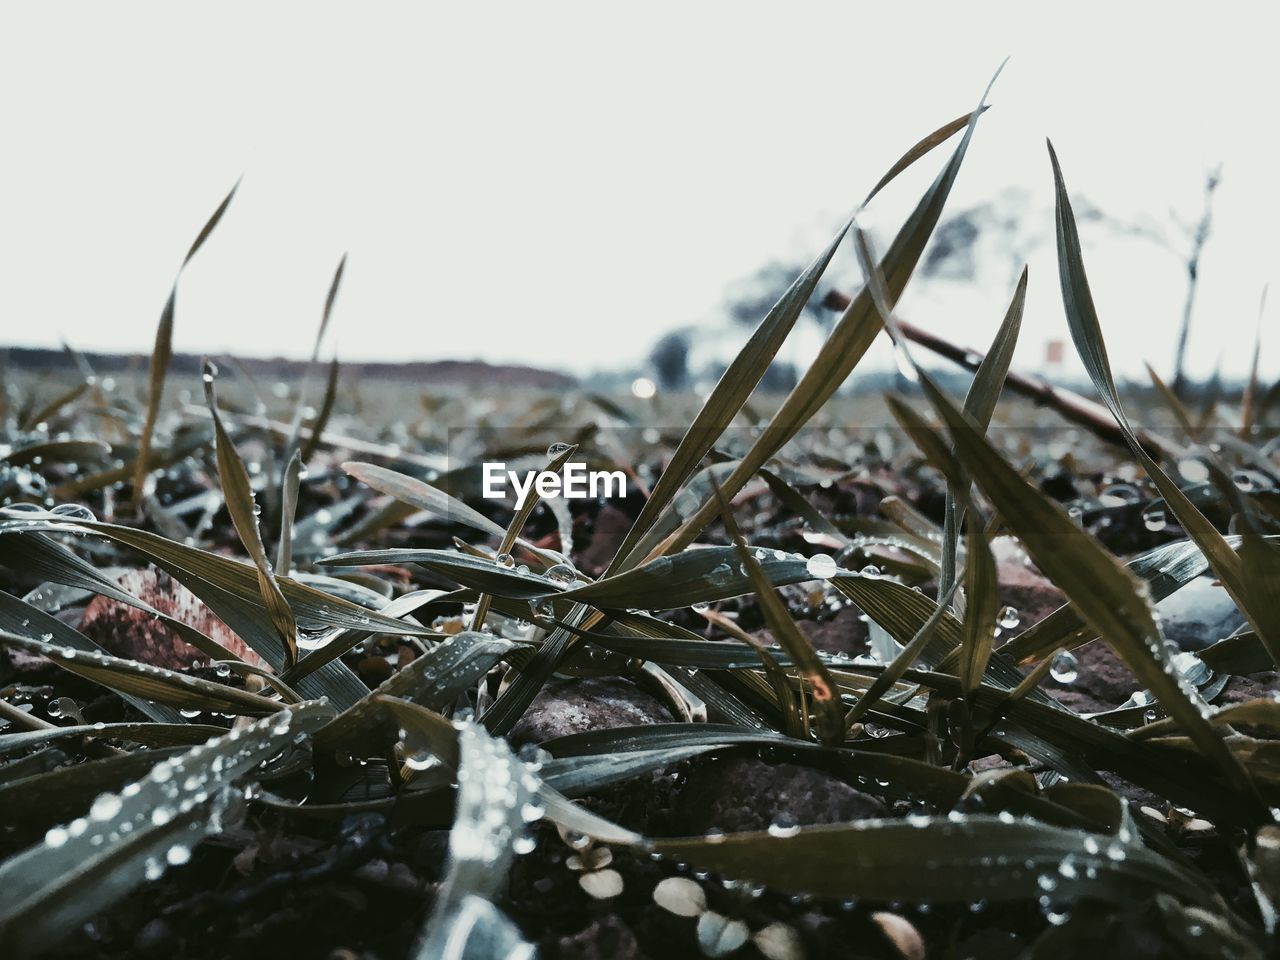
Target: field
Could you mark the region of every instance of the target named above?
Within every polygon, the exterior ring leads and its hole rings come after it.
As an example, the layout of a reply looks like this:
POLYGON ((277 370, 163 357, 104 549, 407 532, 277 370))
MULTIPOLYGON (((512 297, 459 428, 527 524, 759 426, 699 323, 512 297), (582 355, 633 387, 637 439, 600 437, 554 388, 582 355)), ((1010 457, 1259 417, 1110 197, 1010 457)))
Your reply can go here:
POLYGON ((8 371, 0 414, 0 940, 5 956, 441 958, 842 957, 1272 957, 1280 879, 1280 604, 1280 476, 1274 389, 1180 401, 1159 383, 1133 396, 1115 389, 1063 182, 1058 181, 1058 241, 1069 328, 1101 402, 1068 422, 1059 399, 1041 406, 1004 389, 1022 312, 1023 285, 961 394, 921 367, 892 310, 935 226, 977 114, 923 139, 887 177, 964 134, 893 245, 879 258, 852 222, 832 241, 858 244, 871 279, 844 307, 824 349, 787 396, 753 393, 826 264, 820 256, 764 318, 711 395, 604 396, 570 388, 471 388, 353 378, 320 362, 310 377, 266 381, 228 363, 166 378, 173 315, 162 321, 149 375, 8 371), (627 473, 626 496, 581 501, 532 498, 520 509, 480 496, 483 463, 558 471, 568 462, 627 473), (903 388, 886 397, 838 393, 876 335, 896 340, 903 388))

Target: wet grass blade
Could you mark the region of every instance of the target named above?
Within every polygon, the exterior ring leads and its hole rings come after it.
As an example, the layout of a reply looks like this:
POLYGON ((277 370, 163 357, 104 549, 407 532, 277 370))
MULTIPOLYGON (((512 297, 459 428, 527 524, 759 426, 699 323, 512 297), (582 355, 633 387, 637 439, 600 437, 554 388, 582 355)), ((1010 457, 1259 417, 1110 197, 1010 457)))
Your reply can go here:
POLYGON ((309 433, 301 448, 301 459, 304 464, 310 462, 319 445, 333 411, 336 400, 339 372, 339 364, 336 354, 330 362, 325 389, 320 409, 316 417, 308 427, 309 433))
MULTIPOLYGON (((503 534, 498 550, 498 556, 508 556, 515 547, 520 534, 532 513, 542 501, 542 497, 535 484, 527 495, 523 504, 517 508, 506 530, 503 534)), ((554 453, 544 469, 546 473, 557 474, 577 449, 576 445, 566 444, 564 448, 554 453)), ((478 599, 471 626, 471 630, 479 630, 483 624, 489 608, 491 600, 488 594, 482 594, 478 599)))
MULTIPOLYGON (((729 366, 686 432, 637 519, 622 542, 607 572, 613 573, 642 561, 644 556, 631 558, 635 548, 695 471, 749 398, 796 322, 850 226, 846 222, 831 242, 793 283, 769 312, 729 366)), ((899 159, 867 195, 863 206, 901 173, 936 147, 970 125, 976 115, 970 114, 943 126, 918 142, 899 159)))
POLYGON ((343 463, 343 468, 347 473, 371 488, 417 509, 431 512, 450 522, 464 525, 498 539, 504 536, 503 528, 454 497, 418 479, 372 464, 360 462, 343 463))
POLYGON ((189 857, 191 847, 206 835, 217 833, 231 824, 242 801, 241 787, 258 766, 291 745, 296 736, 313 731, 332 714, 327 707, 311 704, 264 719, 242 731, 235 731, 155 765, 146 777, 117 794, 99 796, 81 824, 77 821, 50 830, 44 841, 0 864, 0 886, 6 893, 0 904, 0 940, 14 956, 29 956, 49 948, 135 888, 189 857))
POLYGON ((453 636, 394 674, 357 704, 342 713, 316 734, 316 747, 323 750, 368 737, 377 731, 380 716, 385 715, 385 697, 395 697, 410 701, 431 710, 440 711, 481 678, 499 661, 517 647, 513 642, 484 633, 464 632, 453 636))
POLYGON ((1057 157, 1050 143, 1049 150, 1055 179, 1057 236, 1060 277, 1068 322, 1076 348, 1096 388, 1121 429, 1128 444, 1181 526, 1200 548, 1240 610, 1251 622, 1276 664, 1280 667, 1280 614, 1271 596, 1252 597, 1245 579, 1241 558, 1232 550, 1223 536, 1195 506, 1174 480, 1169 477, 1139 441, 1128 421, 1118 395, 1084 267, 1077 227, 1057 157))
MULTIPOLYGON (((775 591, 773 584, 742 537, 729 503, 717 490, 722 520, 735 549, 741 566, 751 583, 768 627, 779 644, 786 650, 812 692, 816 719, 816 730, 820 741, 827 744, 839 744, 844 738, 843 711, 834 682, 826 666, 816 653, 812 645, 796 625, 784 603, 775 591)), ((778 704, 786 711, 794 706, 788 698, 778 704)), ((794 730, 794 723, 788 720, 788 726, 794 730)))
POLYGON ((211 365, 206 360, 204 376, 206 398, 215 430, 217 470, 226 505, 236 532, 256 568, 259 588, 265 607, 283 645, 285 668, 297 662, 297 627, 293 612, 281 590, 266 553, 258 523, 258 512, 247 470, 219 416, 213 383, 215 374, 211 365))
POLYGON ((295 451, 291 457, 284 472, 281 495, 280 514, 280 530, 276 568, 287 575, 292 570, 292 551, 293 537, 303 460, 299 452, 295 451))
POLYGON ((926 646, 932 639, 935 630, 946 615, 957 585, 953 584, 949 591, 941 597, 934 611, 898 655, 879 675, 845 716, 846 730, 864 718, 867 714, 920 657, 926 646))
MULTIPOLYGON (((865 354, 883 326, 868 289, 863 289, 845 310, 818 355, 731 474, 720 484, 730 501, 762 465, 797 434, 838 389, 865 354)), ((895 238, 879 268, 893 301, 902 294, 936 225, 966 153, 987 95, 984 91, 983 102, 971 115, 958 147, 895 238)), ((716 515, 716 501, 708 499, 665 540, 662 552, 676 552, 689 545, 716 515)))
POLYGON ((35 462, 47 464, 103 460, 110 455, 112 449, 109 444, 99 440, 65 440, 30 444, 8 451, 0 460, 14 467, 26 466, 35 462))
POLYGON ((84 652, 72 646, 58 646, 51 642, 29 638, 0 630, 0 645, 17 648, 43 656, 67 671, 132 697, 183 709, 220 712, 249 716, 263 716, 280 710, 279 703, 233 687, 152 665, 115 657, 98 650, 84 652))
POLYGON ((963 689, 967 698, 981 683, 991 657, 997 621, 998 605, 998 586, 995 562, 979 516, 970 514, 967 526, 967 549, 964 581, 966 599, 963 624, 963 637, 958 666, 963 689))
MULTIPOLYGON (((981 360, 964 402, 964 410, 984 433, 988 429, 1010 367, 1020 329, 1025 306, 1028 272, 1024 267, 1012 300, 991 347, 981 360)), ((939 590, 946 593, 955 577, 959 531, 963 521, 963 515, 958 515, 956 495, 949 488, 945 504, 939 580, 939 590)))
POLYGON ((1196 743, 1203 753, 1221 768, 1246 809, 1264 820, 1267 815, 1246 772, 1227 748, 1220 734, 1202 717, 1203 702, 1172 665, 1154 621, 1146 592, 1140 581, 1058 506, 1012 468, 922 370, 920 380, 930 401, 949 428, 958 457, 1000 513, 1005 523, 1018 537, 1036 565, 1068 596, 1079 611, 1196 743))
POLYGON ((144 480, 150 468, 154 432, 163 395, 165 381, 172 353, 172 337, 179 280, 182 271, 209 237, 225 213, 240 184, 238 180, 202 228, 188 250, 160 317, 150 362, 148 398, 145 418, 138 440, 138 448, 133 473, 133 503, 140 503, 144 480))
MULTIPOLYGON (((100 646, 72 627, 57 618, 6 592, 0 590, 0 631, 34 641, 39 640, 57 646, 64 654, 69 651, 91 655, 106 653, 100 646)), ((182 722, 182 718, 174 708, 123 692, 122 697, 143 714, 156 722, 177 724, 182 722)))

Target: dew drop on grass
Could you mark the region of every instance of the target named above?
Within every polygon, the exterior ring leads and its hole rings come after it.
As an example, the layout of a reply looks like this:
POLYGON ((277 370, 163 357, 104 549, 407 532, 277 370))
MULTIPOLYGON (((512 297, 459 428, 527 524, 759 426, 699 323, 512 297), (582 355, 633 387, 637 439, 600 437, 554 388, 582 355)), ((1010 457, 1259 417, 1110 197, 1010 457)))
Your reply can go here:
POLYGON ((122 807, 121 799, 117 794, 109 793, 103 793, 96 798, 90 809, 89 815, 91 819, 101 822, 109 821, 119 814, 122 807))
POLYGON ((784 816, 777 816, 768 826, 767 831, 771 836, 781 838, 787 838, 796 836, 800 831, 800 827, 792 818, 784 816))
POLYGON ((191 857, 191 851, 188 846, 181 844, 174 844, 166 851, 166 860, 169 865, 174 866, 178 866, 188 863, 191 857))
POLYGON ((1078 661, 1074 654, 1068 651, 1064 651, 1055 656, 1050 666, 1050 674, 1055 681, 1064 684, 1074 683, 1078 676, 1078 661))
POLYGON ((514 568, 514 557, 508 553, 502 553, 495 558, 495 562, 500 566, 509 569, 514 568))
POLYGON ((1209 469, 1204 463, 1196 459, 1188 458, 1178 462, 1178 469, 1184 479, 1191 483, 1201 483, 1209 480, 1209 469))
POLYGON ((213 361, 205 360, 202 372, 202 381, 207 384, 212 384, 218 375, 218 367, 213 361))
POLYGON ((837 563, 831 556, 824 554, 817 554, 807 559, 806 568, 808 575, 816 579, 821 579, 825 580, 835 576, 839 569, 837 563))
POLYGON ((49 513, 67 519, 93 521, 97 519, 93 511, 83 505, 67 503, 54 506, 49 513))
POLYGON ((576 580, 577 572, 572 565, 565 563, 560 563, 554 565, 547 570, 545 576, 554 582, 567 584, 572 583, 576 580))
POLYGON ((997 620, 998 624, 1001 629, 1014 629, 1020 624, 1020 615, 1018 610, 1011 606, 1004 606, 999 612, 997 620))
POLYGON ((704 601, 700 601, 690 605, 693 612, 700 614, 708 612, 711 607, 711 603, 704 601))
POLYGON ((563 442, 553 442, 547 447, 546 454, 548 458, 554 458, 569 450, 571 445, 563 442))
POLYGON ((1166 512, 1163 506, 1154 506, 1146 509, 1141 516, 1145 527, 1148 531, 1157 532, 1164 530, 1167 526, 1168 522, 1166 512))

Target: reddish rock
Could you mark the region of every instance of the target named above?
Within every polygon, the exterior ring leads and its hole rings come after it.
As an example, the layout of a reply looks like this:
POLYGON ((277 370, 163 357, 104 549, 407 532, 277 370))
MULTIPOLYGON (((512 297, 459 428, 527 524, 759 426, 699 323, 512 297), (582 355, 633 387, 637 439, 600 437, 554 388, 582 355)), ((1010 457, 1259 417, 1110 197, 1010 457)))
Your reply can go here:
POLYGON ((607 504, 599 510, 594 520, 592 536, 589 544, 578 557, 578 565, 580 569, 592 575, 600 575, 613 559, 616 552, 633 524, 633 519, 623 511, 612 505, 607 504))
POLYGON ((1065 595, 1044 576, 1032 562, 1019 542, 1010 536, 996 537, 991 544, 992 552, 996 561, 1000 601, 1018 611, 1020 624, 1011 631, 1015 635, 1038 623, 1067 601, 1065 595))
POLYGON ((534 700, 525 714, 512 730, 508 738, 514 744, 539 743, 552 738, 594 730, 634 725, 672 722, 678 719, 665 704, 629 681, 619 678, 573 678, 553 681, 547 684, 534 700))
POLYGON ((845 822, 880 816, 886 812, 881 801, 822 771, 790 763, 770 764, 754 758, 732 757, 697 763, 689 774, 679 799, 677 813, 680 829, 692 835, 716 829, 726 832, 766 830, 771 824, 803 825, 845 822))
POLYGON ((1093 713, 1104 712, 1123 705, 1141 686, 1127 667, 1101 639, 1074 649, 1078 674, 1075 680, 1066 685, 1048 677, 1041 686, 1043 690, 1078 713, 1093 713))
POLYGON ((615 914, 610 914, 595 920, 583 930, 574 935, 558 938, 555 955, 563 960, 638 960, 643 956, 635 936, 623 920, 615 914))
MULTIPOLYGON (((87 605, 78 629, 113 655, 175 670, 179 670, 210 659, 208 655, 182 640, 149 613, 98 595, 87 605)), ((262 665, 263 661, 189 591, 166 573, 150 568, 125 571, 116 580, 123 590, 164 614, 189 625, 220 643, 234 654, 251 663, 262 665)))

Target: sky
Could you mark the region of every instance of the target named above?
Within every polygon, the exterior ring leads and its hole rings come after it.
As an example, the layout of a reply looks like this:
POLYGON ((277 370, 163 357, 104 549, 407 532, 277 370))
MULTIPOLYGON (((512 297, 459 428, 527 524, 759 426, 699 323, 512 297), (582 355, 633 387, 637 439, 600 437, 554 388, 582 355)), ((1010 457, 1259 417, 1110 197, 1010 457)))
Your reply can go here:
MULTIPOLYGON (((874 182, 917 138, 973 108, 996 67, 1009 56, 952 196, 950 211, 1025 190, 1031 232, 1052 230, 1052 180, 1044 139, 1052 136, 1071 191, 1120 222, 1196 220, 1206 172, 1223 164, 1189 354, 1193 374, 1247 371, 1264 283, 1280 278, 1275 118, 1275 16, 1262 5, 1036 4, 663 3, 303 4, 225 3, 207 6, 161 3, 9 5, 0 32, 6 174, 0 184, 0 342, 146 352, 180 261, 196 232, 237 177, 244 181, 222 224, 180 278, 174 350, 261 356, 308 356, 331 273, 344 252, 350 258, 326 350, 347 359, 473 358, 583 372, 635 363, 666 329, 720 325, 725 290, 765 262, 810 258, 874 182)), ((1137 376, 1145 359, 1167 372, 1186 283, 1177 255, 1086 224, 1086 262, 1115 367, 1137 376)), ((978 284, 920 284, 902 302, 903 317, 969 346, 990 340, 1013 289, 1001 269, 978 284)), ((1046 340, 1066 337, 1052 243, 1031 249, 1027 318, 1015 366, 1041 370, 1046 340)), ((891 186, 868 213, 887 240, 946 159, 941 150, 891 186)), ((1263 371, 1280 370, 1274 305, 1264 318, 1263 371)))

